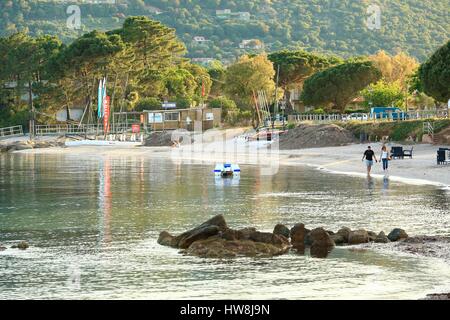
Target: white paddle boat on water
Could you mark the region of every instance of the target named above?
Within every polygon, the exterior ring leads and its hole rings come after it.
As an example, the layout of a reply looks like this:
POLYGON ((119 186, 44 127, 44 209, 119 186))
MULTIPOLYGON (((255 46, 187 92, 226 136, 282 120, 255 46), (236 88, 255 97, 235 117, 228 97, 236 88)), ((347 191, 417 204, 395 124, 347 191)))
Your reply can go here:
POLYGON ((235 164, 228 163, 225 163, 221 164, 216 164, 214 171, 216 177, 227 178, 239 177, 241 171, 239 165, 235 164))

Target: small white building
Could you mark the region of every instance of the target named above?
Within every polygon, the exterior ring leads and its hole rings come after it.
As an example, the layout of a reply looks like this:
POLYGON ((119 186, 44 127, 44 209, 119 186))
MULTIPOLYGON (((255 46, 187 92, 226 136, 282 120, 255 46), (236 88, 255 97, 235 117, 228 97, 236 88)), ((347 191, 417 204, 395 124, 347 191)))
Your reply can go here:
POLYGON ((245 40, 241 40, 243 41, 239 44, 239 48, 242 49, 250 49, 259 50, 264 48, 264 45, 262 41, 258 39, 249 39, 245 40))
POLYGON ((205 66, 207 66, 216 59, 212 58, 193 58, 190 60, 194 63, 199 64, 205 66))
POLYGON ((205 38, 206 37, 201 36, 196 36, 193 38, 194 42, 201 43, 207 42, 210 41, 205 38))
POLYGON ((246 21, 250 20, 251 16, 249 12, 239 12, 235 15, 237 15, 238 19, 246 21))
POLYGON ((216 10, 216 16, 220 18, 229 18, 231 14, 232 13, 230 9, 226 9, 222 10, 216 10))

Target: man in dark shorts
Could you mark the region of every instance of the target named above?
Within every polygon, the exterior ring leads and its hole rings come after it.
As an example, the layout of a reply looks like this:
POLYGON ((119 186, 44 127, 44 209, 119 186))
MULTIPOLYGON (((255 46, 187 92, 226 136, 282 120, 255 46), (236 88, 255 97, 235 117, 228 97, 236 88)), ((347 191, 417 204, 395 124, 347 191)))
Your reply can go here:
POLYGON ((367 174, 370 175, 371 169, 374 163, 374 159, 377 163, 379 161, 377 160, 374 152, 369 145, 368 148, 364 153, 362 160, 363 162, 365 158, 365 162, 367 167, 367 174))

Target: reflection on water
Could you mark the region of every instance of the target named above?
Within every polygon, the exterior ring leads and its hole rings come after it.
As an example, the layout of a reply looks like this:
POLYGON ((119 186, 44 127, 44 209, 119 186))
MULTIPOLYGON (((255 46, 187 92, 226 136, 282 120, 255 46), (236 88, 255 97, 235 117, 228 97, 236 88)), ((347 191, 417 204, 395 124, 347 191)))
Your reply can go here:
POLYGON ((173 163, 168 159, 155 159, 111 156, 83 157, 68 155, 23 155, 0 156, 0 243, 9 245, 21 239, 30 241, 31 249, 24 251, 7 250, 0 253, 0 298, 138 298, 157 299, 196 298, 304 299, 317 298, 333 299, 370 298, 417 298, 438 287, 450 285, 449 266, 437 260, 404 255, 379 247, 361 252, 342 248, 335 249, 324 260, 312 258, 308 250, 305 255, 291 254, 271 259, 254 260, 245 258, 228 261, 207 260, 179 255, 177 250, 160 246, 155 242, 161 230, 181 232, 204 221, 213 215, 223 213, 231 227, 254 226, 263 231, 271 231, 276 223, 290 225, 302 222, 309 228, 322 226, 333 231, 343 226, 389 232, 394 227, 402 227, 410 234, 450 234, 449 193, 433 187, 404 185, 384 179, 351 177, 328 174, 306 168, 282 167, 276 176, 262 176, 259 167, 242 166, 241 179, 216 179, 212 171, 214 166, 198 163, 173 163))

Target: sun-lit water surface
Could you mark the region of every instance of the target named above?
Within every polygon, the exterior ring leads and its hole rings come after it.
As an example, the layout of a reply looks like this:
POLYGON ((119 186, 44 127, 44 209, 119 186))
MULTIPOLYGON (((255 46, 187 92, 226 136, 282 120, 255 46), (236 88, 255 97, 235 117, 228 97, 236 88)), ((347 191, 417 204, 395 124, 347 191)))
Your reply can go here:
POLYGON ((207 260, 178 254, 177 250, 160 246, 156 242, 160 231, 181 232, 200 223, 214 215, 223 213, 232 228, 252 226, 264 231, 271 231, 276 223, 290 225, 301 222, 310 228, 322 226, 335 231, 342 226, 388 232, 395 227, 403 227, 410 235, 431 234, 450 235, 449 192, 430 186, 413 186, 375 179, 371 180, 339 175, 333 175, 302 167, 282 167, 275 176, 261 176, 259 167, 243 166, 241 180, 216 180, 212 173, 213 165, 136 157, 15 154, 0 156, 0 244, 6 245, 8 249, 0 253, 0 299, 300 299, 360 299, 419 298, 429 293, 450 287, 450 266, 445 261, 403 254, 380 246, 359 253, 344 247, 335 249, 326 260, 293 254, 267 259, 207 260), (8 248, 18 240, 27 240, 32 247, 25 251, 8 248))

